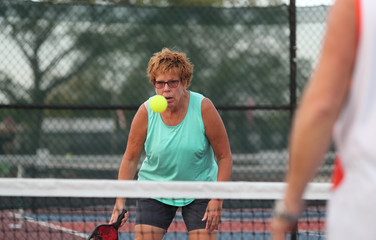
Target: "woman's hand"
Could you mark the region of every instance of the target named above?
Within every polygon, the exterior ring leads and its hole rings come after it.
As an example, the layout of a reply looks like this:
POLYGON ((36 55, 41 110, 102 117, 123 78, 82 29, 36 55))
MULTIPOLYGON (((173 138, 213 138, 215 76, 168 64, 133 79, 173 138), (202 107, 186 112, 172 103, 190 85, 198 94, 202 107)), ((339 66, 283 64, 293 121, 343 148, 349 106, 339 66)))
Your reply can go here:
MULTIPOLYGON (((123 209, 116 209, 114 208, 111 218, 109 223, 112 224, 112 223, 116 223, 118 218, 121 213, 122 213, 123 209)), ((121 225, 119 226, 123 226, 124 224, 128 219, 130 215, 129 212, 126 212, 123 219, 122 220, 121 225)))
MULTIPOLYGON (((120 214, 122 213, 123 209, 125 209, 125 199, 119 199, 121 198, 117 199, 113 210, 111 218, 109 223, 112 224, 112 223, 116 223, 120 214)), ((129 212, 126 212, 120 226, 124 225, 124 224, 128 219, 130 215, 129 212)))
POLYGON ((209 201, 205 214, 202 220, 203 221, 207 220, 206 226, 206 230, 210 232, 211 232, 216 229, 221 221, 222 212, 222 208, 223 200, 215 199, 213 199, 209 201))

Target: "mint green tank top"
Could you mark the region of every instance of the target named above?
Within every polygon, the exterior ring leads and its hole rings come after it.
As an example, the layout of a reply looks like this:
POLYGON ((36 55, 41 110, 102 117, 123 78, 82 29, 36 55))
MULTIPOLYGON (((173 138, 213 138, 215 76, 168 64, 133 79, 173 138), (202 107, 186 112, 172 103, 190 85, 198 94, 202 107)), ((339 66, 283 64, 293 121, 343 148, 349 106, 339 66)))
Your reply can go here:
MULTIPOLYGON (((194 92, 190 92, 189 104, 186 116, 181 123, 175 126, 168 126, 163 122, 159 113, 156 113, 151 110, 148 101, 148 127, 145 145, 146 158, 144 160, 138 174, 138 180, 165 181, 217 181, 218 168, 213 150, 205 134, 205 129, 201 113, 201 103, 204 96, 194 92)), ((164 203, 175 206, 184 206, 192 202, 195 199, 156 199, 164 203)))

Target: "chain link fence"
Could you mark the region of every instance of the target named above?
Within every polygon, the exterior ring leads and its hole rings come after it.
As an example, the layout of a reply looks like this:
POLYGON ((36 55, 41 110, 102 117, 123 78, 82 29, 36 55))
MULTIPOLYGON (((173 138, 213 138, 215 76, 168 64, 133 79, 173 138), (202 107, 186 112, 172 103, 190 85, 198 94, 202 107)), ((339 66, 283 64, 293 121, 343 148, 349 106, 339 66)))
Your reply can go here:
MULTIPOLYGON (((283 179, 288 159, 287 144, 291 118, 301 92, 317 61, 329 6, 296 7, 276 0, 266 4, 262 1, 210 1, 151 1, 128 1, 106 2, 74 1, 68 2, 0 1, 0 118, 3 122, 1 126, 0 177, 115 178, 125 148, 131 121, 140 104, 155 93, 146 75, 147 63, 152 54, 166 47, 185 52, 196 67, 190 90, 199 92, 210 98, 218 109, 227 129, 233 154, 234 165, 233 180, 260 181, 279 181, 283 179)), ((329 153, 324 168, 316 181, 328 181, 334 154, 329 153)))

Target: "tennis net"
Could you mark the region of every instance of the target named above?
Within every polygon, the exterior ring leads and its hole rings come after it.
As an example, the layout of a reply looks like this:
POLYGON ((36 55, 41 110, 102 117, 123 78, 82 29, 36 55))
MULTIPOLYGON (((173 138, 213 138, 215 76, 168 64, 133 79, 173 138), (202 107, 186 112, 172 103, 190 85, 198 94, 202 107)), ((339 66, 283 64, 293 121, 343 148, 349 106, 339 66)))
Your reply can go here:
MULTIPOLYGON (((205 199, 214 198, 223 199, 222 219, 217 231, 217 239, 270 239, 270 223, 274 201, 281 198, 285 187, 285 183, 257 182, 151 182, 131 181, 97 180, 55 179, 19 179, 5 178, 0 180, 0 239, 37 239, 41 240, 54 239, 87 239, 88 235, 96 225, 109 222, 116 197, 127 197, 126 207, 130 214, 130 218, 119 230, 119 239, 134 239, 136 200, 142 198, 162 198, 181 199, 186 198, 205 199)), ((325 239, 325 206, 329 193, 330 185, 325 183, 311 183, 305 195, 307 206, 298 223, 297 231, 289 235, 290 239, 325 239)), ((189 239, 180 208, 163 239, 189 239)))

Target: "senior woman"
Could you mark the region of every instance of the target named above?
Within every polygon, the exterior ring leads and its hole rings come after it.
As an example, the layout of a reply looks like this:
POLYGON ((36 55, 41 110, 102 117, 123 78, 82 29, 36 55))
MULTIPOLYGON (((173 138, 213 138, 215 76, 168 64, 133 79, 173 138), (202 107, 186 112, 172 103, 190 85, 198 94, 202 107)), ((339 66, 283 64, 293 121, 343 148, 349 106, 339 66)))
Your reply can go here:
MULTIPOLYGON (((150 99, 140 106, 132 122, 127 145, 119 171, 118 180, 129 180, 134 178, 140 154, 144 147, 146 156, 138 173, 138 181, 226 181, 230 179, 232 168, 232 157, 227 133, 221 118, 212 102, 201 94, 187 90, 190 85, 193 73, 193 66, 184 53, 165 48, 151 56, 147 70, 150 81, 154 87, 157 94, 165 97, 168 104, 167 109, 161 113, 156 113, 151 110, 149 104, 150 99)), ((162 239, 173 219, 178 208, 182 208, 183 218, 191 240, 196 239, 215 239, 217 228, 221 218, 223 201, 218 199, 142 199, 137 201, 135 235, 135 239, 162 239), (147 211, 141 209, 153 209, 147 211)), ((119 214, 125 207, 125 199, 117 198, 110 222, 115 222, 119 214)), ((126 214, 124 223, 130 215, 126 214)))

